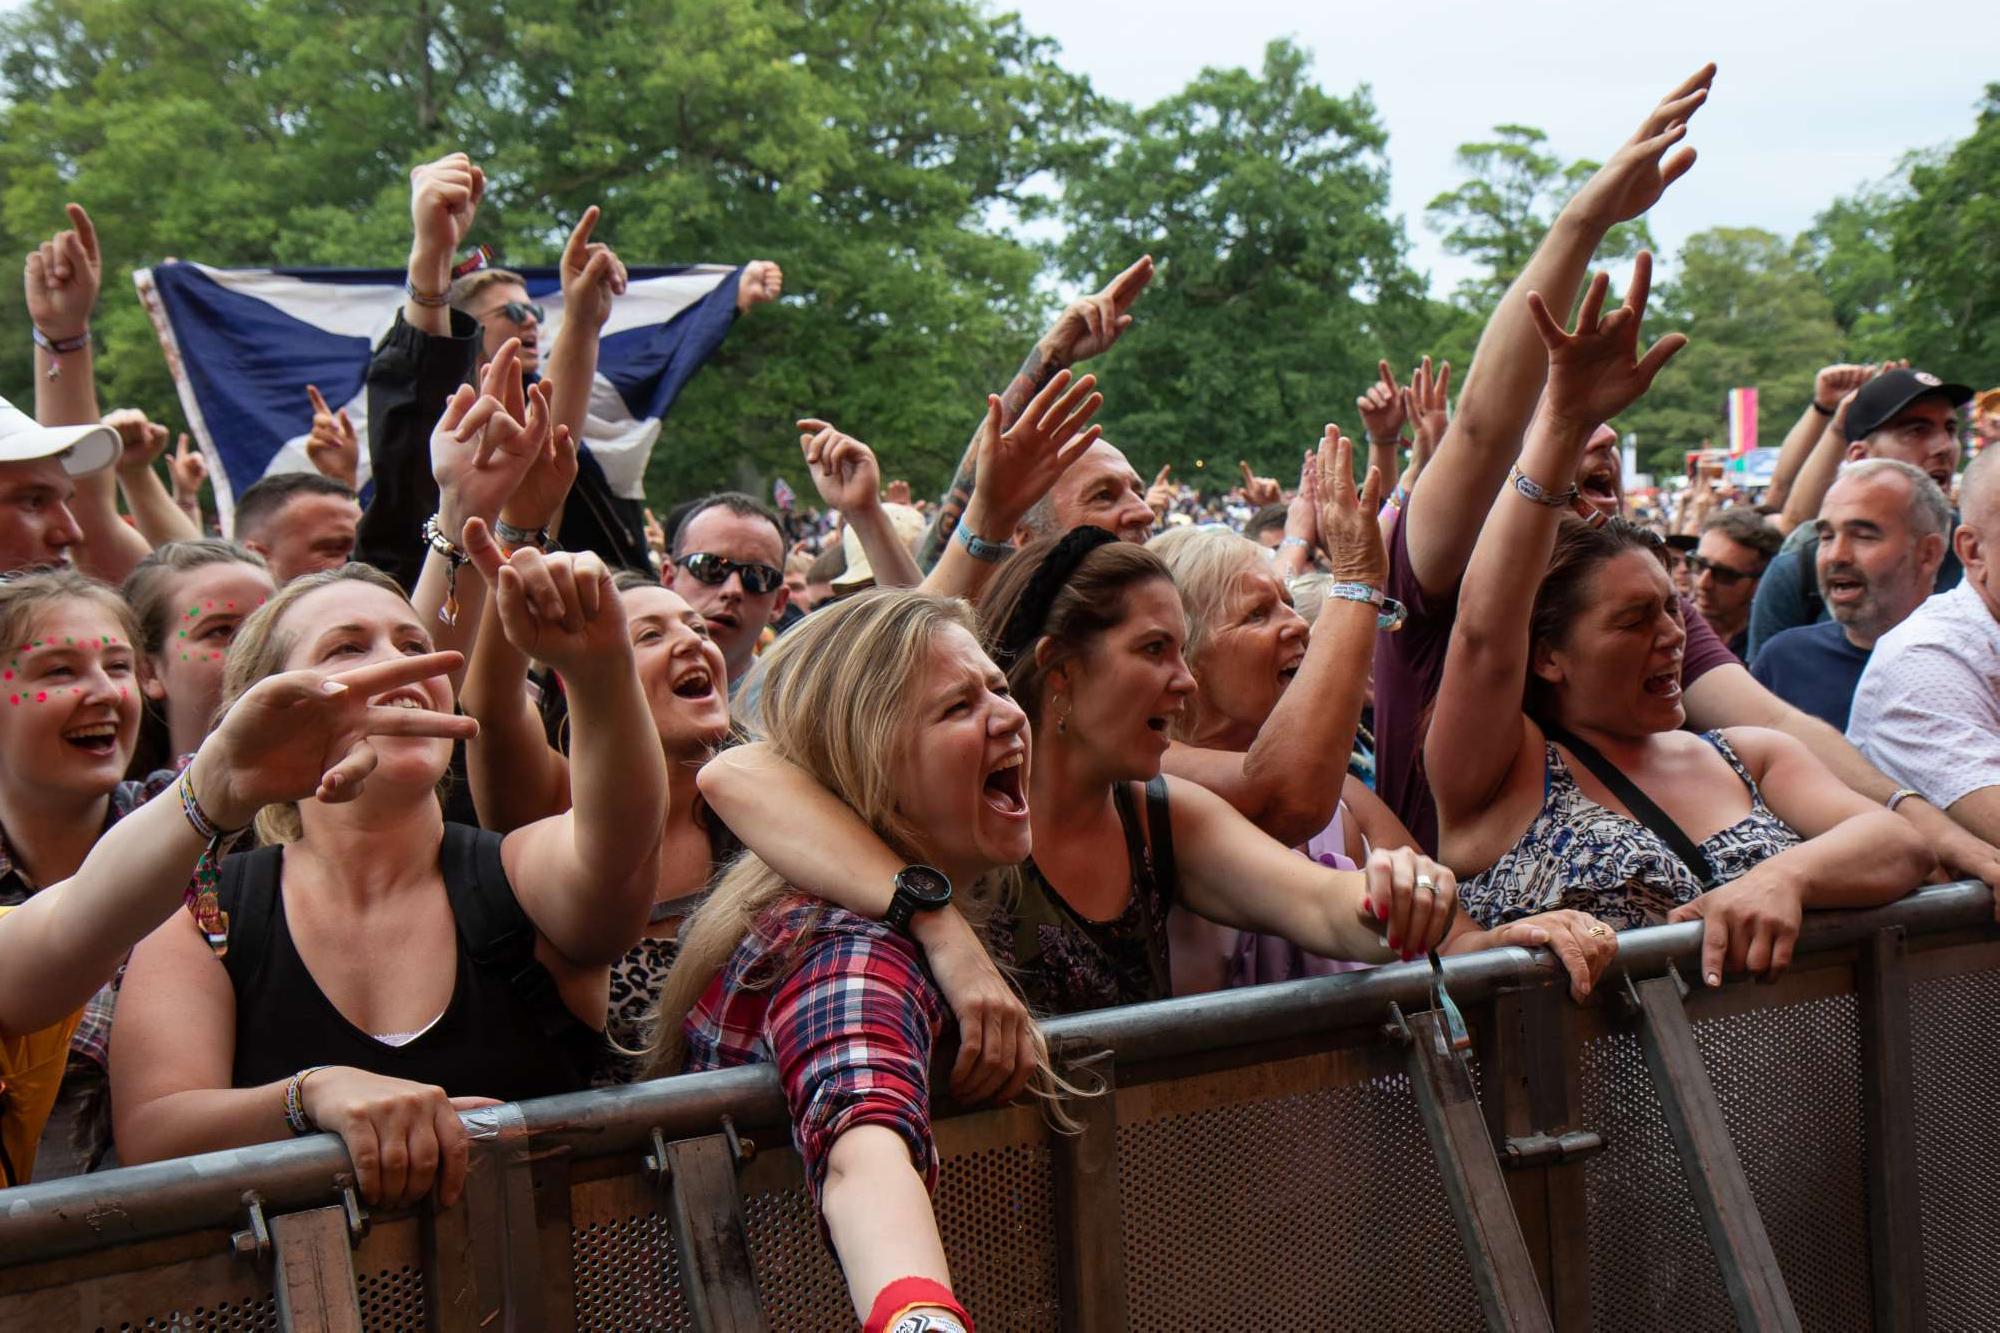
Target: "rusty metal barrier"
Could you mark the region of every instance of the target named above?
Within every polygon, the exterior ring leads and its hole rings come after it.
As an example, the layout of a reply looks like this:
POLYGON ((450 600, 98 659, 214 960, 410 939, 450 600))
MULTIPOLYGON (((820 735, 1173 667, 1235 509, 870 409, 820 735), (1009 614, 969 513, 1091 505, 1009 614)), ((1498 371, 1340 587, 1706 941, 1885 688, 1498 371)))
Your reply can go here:
MULTIPOLYGON (((1783 981, 1693 991, 1698 924, 1629 932, 1595 1004, 1575 1007, 1548 955, 1510 948, 1448 961, 1445 977, 1475 1036, 1461 1052, 1431 1012, 1430 968, 1419 963, 1077 1016, 1048 1025, 1058 1058, 1108 1091, 1075 1106, 1081 1134, 1053 1135, 1032 1108, 937 1111, 943 1165, 936 1206, 958 1291, 984 1329, 1190 1330, 1256 1327, 1368 1329, 1990 1329, 2000 1326, 2000 1048, 2000 939, 1985 886, 1930 888, 1881 910, 1813 916, 1783 981)), ((771 1071, 753 1067, 467 1113, 475 1138, 466 1198, 452 1210, 370 1214, 349 1191, 345 1150, 328 1135, 0 1191, 0 1330, 804 1330, 854 1327, 837 1267, 820 1241, 771 1071)))

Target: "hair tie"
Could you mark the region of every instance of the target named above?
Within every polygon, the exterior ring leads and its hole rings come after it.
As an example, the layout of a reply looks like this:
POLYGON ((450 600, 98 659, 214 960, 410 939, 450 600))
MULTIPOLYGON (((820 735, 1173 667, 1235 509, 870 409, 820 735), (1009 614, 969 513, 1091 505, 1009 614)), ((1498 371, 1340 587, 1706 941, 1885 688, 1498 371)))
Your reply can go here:
POLYGON ((1095 526, 1080 526, 1069 531, 1044 557, 997 636, 991 656, 1004 672, 1010 672, 1018 659, 1039 638, 1053 602, 1088 555, 1097 548, 1119 540, 1113 533, 1095 526))

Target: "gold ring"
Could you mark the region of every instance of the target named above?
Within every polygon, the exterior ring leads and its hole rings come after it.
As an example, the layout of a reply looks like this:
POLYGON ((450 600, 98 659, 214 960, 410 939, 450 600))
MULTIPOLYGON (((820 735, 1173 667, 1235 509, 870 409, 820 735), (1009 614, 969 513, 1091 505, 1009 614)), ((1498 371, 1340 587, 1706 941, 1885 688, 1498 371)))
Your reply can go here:
POLYGON ((1607 936, 1613 933, 1607 927, 1600 923, 1592 926, 1587 933, 1594 937, 1602 937, 1607 936))

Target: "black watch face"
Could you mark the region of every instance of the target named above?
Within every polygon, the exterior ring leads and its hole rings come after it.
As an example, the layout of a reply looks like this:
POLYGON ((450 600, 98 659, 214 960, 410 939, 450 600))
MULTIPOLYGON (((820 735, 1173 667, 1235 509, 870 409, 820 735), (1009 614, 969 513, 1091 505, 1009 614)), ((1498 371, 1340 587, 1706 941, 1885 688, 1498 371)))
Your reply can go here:
POLYGON ((897 883, 899 888, 905 889, 915 899, 918 906, 925 908, 939 908, 951 901, 952 885, 943 872, 933 867, 918 864, 909 866, 899 873, 897 883))

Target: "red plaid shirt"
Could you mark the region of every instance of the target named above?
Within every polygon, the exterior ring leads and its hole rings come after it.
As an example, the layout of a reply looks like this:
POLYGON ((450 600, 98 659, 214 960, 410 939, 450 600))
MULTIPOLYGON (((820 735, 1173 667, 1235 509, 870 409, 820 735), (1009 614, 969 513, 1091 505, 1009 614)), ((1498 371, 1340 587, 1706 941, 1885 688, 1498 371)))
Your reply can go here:
POLYGON ((685 1022, 689 1072, 769 1061, 777 1066, 813 1197, 818 1198, 831 1145, 844 1131, 863 1124, 884 1124, 903 1136, 929 1187, 936 1186, 937 1157, 930 1130, 928 1068, 933 1048, 947 1018, 947 1010, 912 941, 877 921, 864 919, 815 899, 793 896, 770 907, 714 980, 685 1022))

